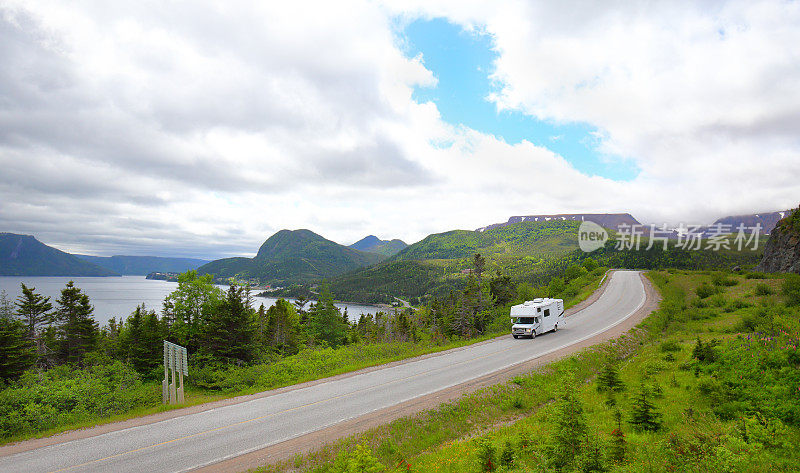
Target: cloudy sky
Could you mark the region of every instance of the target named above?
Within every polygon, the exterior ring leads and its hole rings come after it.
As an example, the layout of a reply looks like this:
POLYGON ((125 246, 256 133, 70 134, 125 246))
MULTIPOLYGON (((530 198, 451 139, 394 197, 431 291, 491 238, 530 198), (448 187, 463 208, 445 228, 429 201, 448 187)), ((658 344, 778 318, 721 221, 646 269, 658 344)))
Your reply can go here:
POLYGON ((346 245, 368 234, 414 242, 431 233, 457 228, 472 229, 517 215, 576 212, 629 212, 645 223, 709 223, 719 216, 794 208, 800 201, 800 45, 800 1, 680 2, 367 1, 363 2, 39 1, 0 0, 0 231, 31 234, 63 250, 101 255, 144 254, 208 257, 253 254, 264 239, 279 229, 307 228, 346 245))

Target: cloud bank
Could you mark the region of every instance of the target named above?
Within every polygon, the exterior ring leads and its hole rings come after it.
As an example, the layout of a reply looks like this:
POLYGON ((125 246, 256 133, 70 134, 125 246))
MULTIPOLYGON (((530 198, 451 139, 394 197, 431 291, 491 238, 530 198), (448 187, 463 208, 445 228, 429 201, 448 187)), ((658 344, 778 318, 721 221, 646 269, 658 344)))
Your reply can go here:
POLYGON ((466 4, 462 2, 383 4, 372 2, 271 2, 255 6, 249 3, 160 2, 110 6, 107 2, 9 2, 0 4, 0 226, 3 231, 30 233, 64 250, 100 254, 164 254, 211 257, 253 253, 267 236, 283 228, 308 228, 346 245, 368 234, 415 241, 430 233, 457 228, 474 228, 519 214, 585 211, 629 211, 643 221, 704 223, 722 215, 796 207, 800 188, 800 55, 800 6, 795 2, 650 3, 510 2, 466 4), (436 72, 426 69, 423 57, 406 57, 401 25, 414 19, 443 17, 477 34, 491 35, 498 57, 491 75, 497 92, 488 98, 501 110, 516 110, 545 121, 589 124, 599 130, 598 154, 633 161, 642 172, 631 182, 619 182, 579 172, 566 157, 527 142, 511 145, 483 132, 443 121, 434 104, 413 101, 413 88, 436 85, 436 72))

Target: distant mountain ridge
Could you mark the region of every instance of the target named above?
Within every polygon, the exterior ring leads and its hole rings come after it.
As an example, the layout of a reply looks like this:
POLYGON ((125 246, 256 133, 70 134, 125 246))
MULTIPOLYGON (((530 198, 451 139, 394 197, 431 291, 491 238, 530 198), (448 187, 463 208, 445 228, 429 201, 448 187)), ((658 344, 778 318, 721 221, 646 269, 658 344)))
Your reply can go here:
POLYGON ((76 254, 75 256, 81 259, 122 275, 146 275, 152 272, 175 273, 182 273, 192 269, 196 269, 211 261, 207 260, 188 258, 159 257, 151 256, 133 256, 117 255, 108 257, 104 257, 76 254))
POLYGON ((262 244, 254 258, 235 257, 216 260, 197 268, 200 274, 213 274, 219 278, 233 277, 252 278, 279 283, 308 282, 335 276, 382 261, 385 257, 378 254, 364 252, 335 243, 309 230, 282 230, 273 235, 262 244))
MULTIPOLYGON (((617 230, 621 225, 644 225, 644 234, 648 234, 649 224, 642 224, 629 213, 598 214, 588 213, 580 213, 578 214, 562 214, 515 216, 510 217, 507 222, 493 224, 479 228, 475 231, 481 232, 521 222, 568 221, 591 221, 605 228, 617 230)), ((701 233, 706 237, 715 233, 716 224, 723 225, 723 228, 730 228, 730 232, 736 232, 740 224, 749 229, 761 225, 761 234, 768 235, 775 227, 778 222, 792 212, 790 210, 728 216, 717 219, 712 225, 696 227, 691 231, 701 233)), ((677 238, 678 233, 672 232, 669 238, 677 238)), ((697 224, 697 222, 683 222, 687 225, 697 224)), ((661 224, 657 224, 656 228, 661 228, 661 224)))
POLYGON ((745 228, 752 228, 761 225, 761 234, 770 234, 780 220, 791 214, 791 210, 751 214, 728 216, 718 219, 710 227, 705 227, 707 232, 717 224, 725 225, 729 225, 733 232, 736 232, 739 225, 743 224, 745 228))
POLYGON ((119 276, 120 274, 44 244, 31 235, 24 235, 9 233, 0 233, 0 276, 72 276, 76 277, 91 276, 119 276))
POLYGON ((604 213, 600 214, 590 213, 578 213, 576 214, 562 214, 515 216, 510 217, 507 222, 493 224, 479 228, 475 231, 481 232, 522 222, 568 221, 591 221, 605 228, 615 229, 622 225, 641 225, 641 223, 628 213, 604 213))
POLYGON ((374 235, 370 235, 349 246, 351 248, 362 251, 380 254, 388 257, 392 256, 408 246, 406 243, 399 239, 387 240, 381 240, 374 235))

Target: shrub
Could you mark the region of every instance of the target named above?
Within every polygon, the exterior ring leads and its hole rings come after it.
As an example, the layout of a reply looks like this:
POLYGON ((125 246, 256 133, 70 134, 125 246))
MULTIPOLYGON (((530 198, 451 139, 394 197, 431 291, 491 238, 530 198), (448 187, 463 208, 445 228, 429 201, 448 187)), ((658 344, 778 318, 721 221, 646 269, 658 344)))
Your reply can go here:
POLYGON ((774 294, 774 290, 768 285, 763 283, 758 283, 755 287, 755 295, 760 296, 764 296, 774 294))
POLYGON ((716 286, 724 286, 728 287, 737 285, 738 283, 737 279, 731 278, 721 274, 717 274, 712 277, 712 283, 716 286))
POLYGON ((697 287, 695 291, 697 295, 700 299, 704 299, 719 292, 720 291, 716 287, 712 286, 705 282, 704 282, 699 286, 697 287))
POLYGON ((352 452, 342 451, 338 454, 333 466, 333 472, 338 473, 375 473, 385 471, 385 466, 378 461, 373 455, 371 450, 363 444, 358 444, 352 452))
POLYGON ((715 340, 705 343, 697 337, 696 344, 692 352, 692 357, 702 362, 712 362, 716 361, 717 357, 714 348, 719 342, 715 340))
POLYGON ((492 442, 487 439, 483 439, 479 442, 478 451, 478 460, 480 471, 485 472, 490 472, 495 470, 495 459, 496 449, 492 442))
POLYGON ((800 275, 790 274, 785 278, 781 288, 781 291, 786 300, 787 305, 800 305, 800 275))
POLYGON ((767 275, 765 273, 761 272, 751 272, 746 274, 745 278, 748 279, 767 279, 767 275))
POLYGON ((676 352, 681 350, 681 346, 678 342, 673 340, 669 340, 661 343, 660 348, 661 352, 676 352))

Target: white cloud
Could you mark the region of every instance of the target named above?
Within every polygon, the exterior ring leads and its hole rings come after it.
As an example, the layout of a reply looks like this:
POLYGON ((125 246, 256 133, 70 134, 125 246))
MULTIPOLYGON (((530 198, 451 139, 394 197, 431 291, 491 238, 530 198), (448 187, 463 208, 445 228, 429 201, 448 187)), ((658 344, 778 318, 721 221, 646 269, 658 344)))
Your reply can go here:
POLYGON ((345 244, 369 234, 415 241, 430 233, 455 228, 475 228, 518 214, 582 211, 630 211, 643 220, 708 220, 723 214, 770 210, 796 204, 800 163, 797 138, 800 113, 800 52, 789 46, 798 43, 798 5, 791 3, 642 3, 424 2, 380 5, 374 2, 163 3, 51 2, 6 2, 0 9, 0 163, 0 230, 32 233, 64 249, 88 252, 142 254, 157 252, 201 256, 253 253, 267 236, 282 228, 308 228, 345 244), (497 105, 548 120, 589 123, 598 129, 603 150, 633 160, 643 173, 632 182, 622 183, 580 173, 562 157, 527 142, 510 145, 478 131, 442 122, 434 103, 416 104, 411 97, 415 85, 434 85, 436 79, 419 58, 405 58, 396 25, 397 18, 442 17, 493 36, 499 56, 493 78, 498 85, 497 105))

